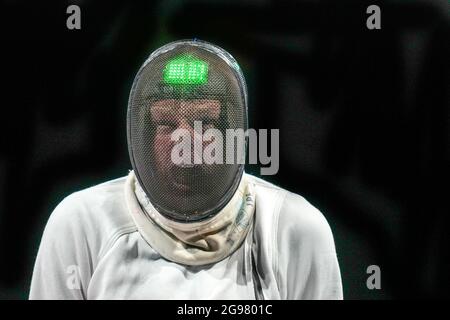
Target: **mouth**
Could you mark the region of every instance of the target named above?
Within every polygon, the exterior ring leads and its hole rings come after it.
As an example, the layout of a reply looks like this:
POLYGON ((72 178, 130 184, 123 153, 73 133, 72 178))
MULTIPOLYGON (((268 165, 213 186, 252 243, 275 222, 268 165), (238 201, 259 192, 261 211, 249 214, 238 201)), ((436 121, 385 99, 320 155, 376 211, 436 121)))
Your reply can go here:
POLYGON ((191 186, 185 183, 181 183, 174 180, 173 182, 172 180, 172 187, 179 192, 188 193, 192 192, 191 191, 191 186))
POLYGON ((185 168, 194 168, 195 165, 193 164, 182 164, 178 165, 179 167, 184 169, 185 168))
POLYGON ((200 171, 196 166, 192 165, 181 165, 172 168, 171 173, 171 178, 172 186, 177 190, 185 193, 194 191, 193 184, 194 186, 196 178, 200 171))
POLYGON ((183 174, 177 174, 173 176, 173 182, 176 186, 184 189, 189 188, 190 183, 188 178, 187 175, 183 174))

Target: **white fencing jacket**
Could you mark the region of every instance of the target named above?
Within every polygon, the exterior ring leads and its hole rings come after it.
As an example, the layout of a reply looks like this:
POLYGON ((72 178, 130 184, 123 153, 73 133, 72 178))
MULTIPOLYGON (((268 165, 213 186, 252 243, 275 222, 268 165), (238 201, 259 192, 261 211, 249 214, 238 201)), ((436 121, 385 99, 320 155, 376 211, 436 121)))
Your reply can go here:
POLYGON ((332 233, 327 222, 321 213, 303 198, 253 176, 245 174, 254 184, 256 196, 256 208, 253 227, 239 248, 226 258, 216 263, 198 266, 186 266, 165 259, 145 241, 134 222, 126 204, 124 188, 126 177, 114 180, 71 194, 60 203, 51 215, 44 231, 36 261, 31 282, 30 299, 253 299, 343 299, 340 271, 332 233))

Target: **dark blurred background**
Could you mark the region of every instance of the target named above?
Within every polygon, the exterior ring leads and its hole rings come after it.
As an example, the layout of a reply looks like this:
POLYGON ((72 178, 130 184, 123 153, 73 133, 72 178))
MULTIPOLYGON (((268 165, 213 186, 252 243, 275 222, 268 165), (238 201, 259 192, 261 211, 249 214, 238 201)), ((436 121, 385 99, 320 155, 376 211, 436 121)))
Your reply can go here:
MULTIPOLYGON (((249 112, 251 128, 280 128, 280 169, 277 175, 264 178, 302 195, 325 214, 334 233, 346 299, 437 298, 449 297, 450 261, 448 164, 449 160, 449 19, 449 0, 407 1, 192 1, 166 1, 128 3, 105 1, 2 1, 0 19, 2 64, 0 147, 0 299, 27 299, 34 260, 45 224, 53 208, 70 193, 126 174, 130 166, 126 144, 125 120, 128 95, 135 73, 150 52, 169 41, 193 37, 214 43, 226 49, 239 61, 247 79, 250 100, 249 112), (381 30, 368 30, 366 9, 371 3, 381 7, 381 30), (81 30, 68 30, 66 9, 72 3, 81 7, 81 30), (366 268, 374 264, 381 267, 381 290, 368 290, 366 268)), ((251 166, 248 171, 258 173, 257 167, 251 166)))

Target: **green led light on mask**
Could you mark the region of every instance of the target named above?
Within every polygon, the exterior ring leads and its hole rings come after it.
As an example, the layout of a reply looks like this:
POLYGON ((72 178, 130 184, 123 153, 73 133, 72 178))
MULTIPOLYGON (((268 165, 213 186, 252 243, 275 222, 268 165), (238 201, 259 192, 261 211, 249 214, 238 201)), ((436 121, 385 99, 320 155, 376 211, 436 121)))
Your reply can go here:
POLYGON ((181 56, 169 61, 165 67, 163 73, 163 78, 165 83, 172 84, 203 84, 207 82, 208 78, 208 65, 206 62, 191 56, 181 56))

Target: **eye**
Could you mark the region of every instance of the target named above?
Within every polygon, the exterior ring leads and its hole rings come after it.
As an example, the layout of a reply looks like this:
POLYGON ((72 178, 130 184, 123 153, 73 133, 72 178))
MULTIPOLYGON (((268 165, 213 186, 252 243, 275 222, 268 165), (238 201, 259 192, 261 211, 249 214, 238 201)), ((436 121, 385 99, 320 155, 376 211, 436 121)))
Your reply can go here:
POLYGON ((159 126, 167 126, 171 127, 175 126, 175 122, 174 121, 166 120, 158 120, 157 122, 156 120, 156 125, 159 126))
POLYGON ((206 116, 205 116, 201 118, 202 124, 205 125, 210 125, 215 126, 216 124, 216 120, 210 117, 206 116))
POLYGON ((157 133, 166 133, 170 132, 174 130, 176 126, 175 122, 166 120, 160 120, 155 123, 156 127, 157 133))

